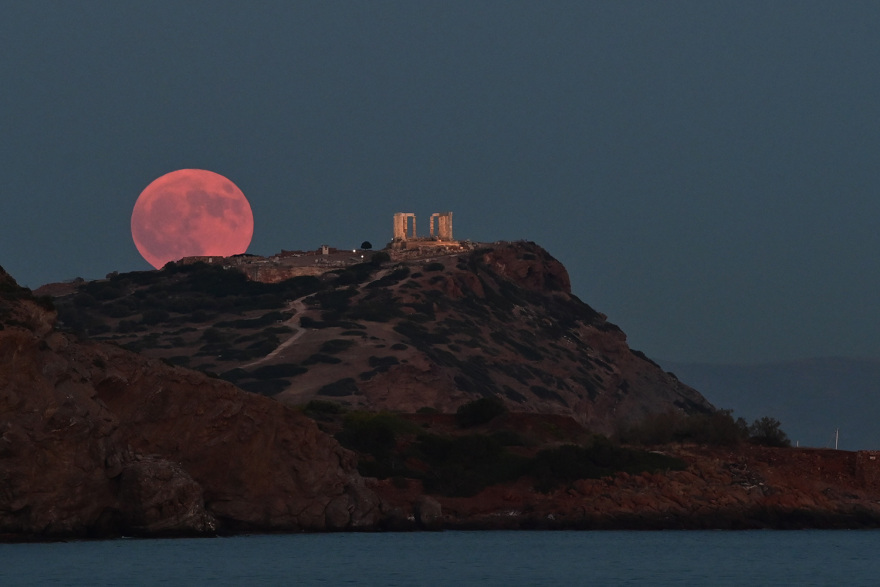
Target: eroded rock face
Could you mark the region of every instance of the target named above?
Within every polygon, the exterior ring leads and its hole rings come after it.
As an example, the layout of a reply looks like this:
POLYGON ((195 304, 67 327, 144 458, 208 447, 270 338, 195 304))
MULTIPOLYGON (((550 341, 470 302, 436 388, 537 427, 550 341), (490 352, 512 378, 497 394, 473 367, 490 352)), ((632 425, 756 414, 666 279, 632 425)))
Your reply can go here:
POLYGON ((230 384, 185 369, 169 368, 158 362, 148 363, 146 370, 140 358, 115 349, 106 359, 115 366, 113 374, 95 383, 98 398, 126 425, 120 427, 119 435, 138 452, 156 452, 178 462, 203 487, 206 508, 227 526, 243 529, 323 529, 328 523, 334 528, 373 523, 369 513, 356 506, 351 496, 359 491, 354 456, 316 428, 314 422, 268 398, 242 392, 230 384), (338 503, 340 499, 346 503, 346 519, 340 519, 338 503), (324 512, 332 501, 338 505, 329 513, 324 512))
POLYGON ((571 293, 570 278, 564 266, 543 249, 532 243, 515 243, 505 246, 493 247, 491 251, 483 254, 483 262, 499 276, 512 281, 524 288, 541 293, 560 292, 567 294, 571 293))
POLYGON ((0 533, 10 538, 43 538, 75 536, 206 534, 221 530, 315 530, 371 527, 379 518, 378 500, 357 475, 353 455, 317 429, 314 422, 273 400, 244 392, 223 381, 147 359, 114 346, 80 342, 52 329, 54 314, 37 304, 4 273, 0 274, 0 533))

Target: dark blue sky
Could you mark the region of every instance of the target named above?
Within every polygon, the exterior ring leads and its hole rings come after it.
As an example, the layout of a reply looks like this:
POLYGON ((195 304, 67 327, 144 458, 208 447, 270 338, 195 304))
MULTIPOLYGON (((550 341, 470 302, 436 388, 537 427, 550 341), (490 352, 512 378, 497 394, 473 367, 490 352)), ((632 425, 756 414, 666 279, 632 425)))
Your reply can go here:
POLYGON ((148 268, 130 240, 129 221, 135 198, 152 179, 177 168, 206 168, 231 178, 249 198, 256 218, 251 253, 266 255, 287 249, 386 243, 394 211, 415 212, 425 230, 430 212, 452 210, 456 237, 482 241, 528 239, 543 245, 569 268, 575 293, 625 329, 633 346, 656 358, 680 361, 755 362, 818 356, 880 356, 877 258, 880 214, 880 6, 877 2, 621 1, 597 2, 429 1, 188 2, 9 2, 0 19, 0 264, 25 285, 148 268))

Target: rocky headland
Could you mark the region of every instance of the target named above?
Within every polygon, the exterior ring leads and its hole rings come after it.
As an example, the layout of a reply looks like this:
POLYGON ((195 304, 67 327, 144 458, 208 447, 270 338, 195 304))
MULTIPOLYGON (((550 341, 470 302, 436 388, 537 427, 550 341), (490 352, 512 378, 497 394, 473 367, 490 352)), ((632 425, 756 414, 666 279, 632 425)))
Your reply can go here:
POLYGON ((571 294, 565 267, 533 243, 498 243, 429 256, 392 259, 384 252, 324 272, 262 283, 230 265, 198 263, 170 265, 161 271, 109 275, 106 280, 52 286, 32 294, 0 270, 0 536, 8 540, 43 540, 80 537, 195 535, 241 532, 467 528, 666 528, 875 527, 880 525, 880 468, 875 453, 763 447, 751 444, 728 415, 627 344, 621 329, 571 294), (622 443, 614 438, 658 413, 689 423, 660 445, 622 443))

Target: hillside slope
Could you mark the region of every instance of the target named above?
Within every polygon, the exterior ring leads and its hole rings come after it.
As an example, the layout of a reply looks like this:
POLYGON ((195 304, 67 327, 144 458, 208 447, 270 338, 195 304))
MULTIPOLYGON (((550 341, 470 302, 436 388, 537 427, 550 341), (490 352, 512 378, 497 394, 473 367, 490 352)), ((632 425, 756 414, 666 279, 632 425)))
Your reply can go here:
POLYGON ((169 266, 162 271, 112 275, 106 280, 80 284, 73 293, 56 299, 65 326, 98 339, 111 340, 144 354, 218 375, 247 390, 265 394, 294 406, 316 398, 331 399, 350 407, 413 412, 423 407, 448 412, 474 398, 500 396, 513 411, 568 415, 597 432, 610 433, 617 424, 638 421, 647 414, 671 410, 708 411, 713 408, 701 395, 628 346, 621 330, 571 293, 565 268, 536 244, 519 242, 490 244, 474 250, 386 262, 367 262, 274 283, 251 282, 236 268, 198 264, 169 266))
POLYGON ((54 329, 55 315, 45 299, 36 299, 0 268, 0 536, 36 539, 119 535, 206 534, 243 529, 318 530, 372 526, 378 519, 378 500, 355 471, 355 456, 322 432, 307 418, 270 399, 241 391, 229 383, 137 355, 113 345, 81 341, 54 329))

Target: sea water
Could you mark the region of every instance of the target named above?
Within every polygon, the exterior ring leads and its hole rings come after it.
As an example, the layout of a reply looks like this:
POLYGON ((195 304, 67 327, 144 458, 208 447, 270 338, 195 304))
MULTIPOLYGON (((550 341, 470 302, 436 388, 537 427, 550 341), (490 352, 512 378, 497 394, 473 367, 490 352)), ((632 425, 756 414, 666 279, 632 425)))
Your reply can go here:
POLYGON ((521 531, 517 532, 485 531, 473 532, 258 535, 226 538, 87 541, 60 543, 0 545, 0 585, 276 585, 554 585, 874 585, 880 576, 880 531, 521 531))

